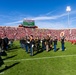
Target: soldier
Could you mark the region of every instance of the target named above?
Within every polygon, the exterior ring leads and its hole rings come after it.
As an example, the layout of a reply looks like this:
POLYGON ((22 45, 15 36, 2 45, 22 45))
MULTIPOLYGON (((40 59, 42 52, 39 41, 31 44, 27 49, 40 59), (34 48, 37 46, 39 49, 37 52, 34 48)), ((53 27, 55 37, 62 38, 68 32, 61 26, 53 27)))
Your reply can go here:
POLYGON ((0 68, 4 63, 1 57, 2 55, 2 38, 0 36, 0 68))
POLYGON ((46 48, 45 41, 46 41, 45 37, 41 40, 42 44, 42 50, 45 50, 46 48))
POLYGON ((40 43, 41 41, 39 37, 37 37, 38 39, 38 43, 37 48, 39 51, 40 47, 40 43))
POLYGON ((63 35, 61 38, 61 48, 63 52, 65 50, 64 43, 65 45, 64 41, 65 37, 63 35))
POLYGON ((53 44, 53 40, 51 36, 50 38, 49 42, 49 46, 50 50, 52 50, 53 44))
POLYGON ((2 38, 0 36, 0 53, 2 49, 2 38))
POLYGON ((33 54, 34 42, 33 35, 30 35, 30 56, 33 56, 33 54))
POLYGON ((30 36, 26 36, 25 41, 25 48, 27 53, 30 52, 28 51, 30 42, 29 37, 30 36))
POLYGON ((38 54, 39 49, 38 51, 38 40, 37 36, 34 40, 35 45, 34 46, 34 50, 36 50, 38 54))
POLYGON ((46 50, 48 53, 49 49, 49 43, 50 37, 48 36, 47 35, 45 44, 46 46, 46 50))
POLYGON ((56 49, 57 43, 57 36, 55 36, 53 40, 54 44, 54 52, 56 52, 57 48, 56 49))
POLYGON ((25 38, 24 37, 20 39, 20 42, 21 48, 25 49, 25 38))
POLYGON ((35 46, 37 50, 37 54, 39 52, 40 46, 40 41, 39 37, 36 37, 35 42, 35 46))
POLYGON ((3 39, 4 46, 4 50, 6 50, 7 52, 8 47, 8 43, 9 41, 6 35, 5 35, 3 39))

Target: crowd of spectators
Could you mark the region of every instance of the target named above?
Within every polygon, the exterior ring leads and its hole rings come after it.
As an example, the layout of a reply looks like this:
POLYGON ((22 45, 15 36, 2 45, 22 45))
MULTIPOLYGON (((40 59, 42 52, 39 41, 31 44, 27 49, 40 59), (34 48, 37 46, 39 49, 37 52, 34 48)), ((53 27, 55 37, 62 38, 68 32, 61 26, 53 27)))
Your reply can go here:
POLYGON ((50 34, 52 36, 56 35, 59 41, 60 39, 60 33, 63 32, 65 33, 65 36, 66 40, 67 40, 74 43, 76 42, 76 29, 43 29, 35 28, 31 28, 17 27, 8 27, 4 26, 6 27, 0 27, 0 36, 3 37, 4 37, 5 34, 9 39, 19 40, 19 39, 29 35, 34 35, 34 37, 37 36, 41 38, 45 37, 47 35, 45 34, 50 34))

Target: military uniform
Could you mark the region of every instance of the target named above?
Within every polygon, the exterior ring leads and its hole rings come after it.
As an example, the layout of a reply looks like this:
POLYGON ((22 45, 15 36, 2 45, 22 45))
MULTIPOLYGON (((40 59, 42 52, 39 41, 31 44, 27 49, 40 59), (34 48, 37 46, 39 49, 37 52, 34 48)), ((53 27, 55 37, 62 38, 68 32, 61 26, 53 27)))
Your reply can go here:
POLYGON ((57 38, 56 35, 53 41, 54 43, 54 52, 56 52, 57 48, 56 49, 57 43, 57 38))
POLYGON ((64 39, 65 39, 63 35, 61 38, 61 47, 63 52, 65 48, 64 45, 64 39))

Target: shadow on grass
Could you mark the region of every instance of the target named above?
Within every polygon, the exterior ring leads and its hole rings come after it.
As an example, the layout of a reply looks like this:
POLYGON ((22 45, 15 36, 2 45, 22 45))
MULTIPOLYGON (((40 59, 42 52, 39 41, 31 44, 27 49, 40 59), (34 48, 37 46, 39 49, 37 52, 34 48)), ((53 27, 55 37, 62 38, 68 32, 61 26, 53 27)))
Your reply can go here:
POLYGON ((9 47, 8 51, 15 49, 20 49, 20 47, 19 46, 15 46, 10 48, 9 47))
POLYGON ((10 56, 3 59, 4 60, 12 58, 18 55, 12 55, 14 56, 10 56))
POLYGON ((43 50, 41 48, 38 52, 36 51, 37 52, 32 55, 34 56, 43 52, 43 50))
POLYGON ((11 68, 20 63, 21 62, 17 62, 9 66, 5 66, 5 68, 0 70, 0 73, 11 68))
POLYGON ((16 46, 11 48, 10 48, 6 51, 9 52, 13 52, 18 50, 16 49, 21 49, 21 47, 16 46))
POLYGON ((4 50, 3 52, 0 52, 0 56, 7 56, 7 54, 4 50))
POLYGON ((56 51, 57 51, 61 48, 57 48, 56 51))

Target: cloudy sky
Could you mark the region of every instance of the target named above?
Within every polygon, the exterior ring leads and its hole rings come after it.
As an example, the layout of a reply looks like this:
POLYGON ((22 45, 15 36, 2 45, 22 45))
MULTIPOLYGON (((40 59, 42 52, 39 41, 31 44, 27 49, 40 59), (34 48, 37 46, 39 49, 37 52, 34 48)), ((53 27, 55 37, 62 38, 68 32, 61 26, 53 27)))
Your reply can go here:
POLYGON ((76 0, 0 0, 0 26, 17 26, 22 23, 24 19, 31 19, 35 20, 35 24, 40 28, 52 28, 56 29, 69 28, 76 28, 76 0), (69 6, 71 7, 71 11, 69 13, 69 25, 68 22, 68 12, 66 11, 66 7, 69 6))

